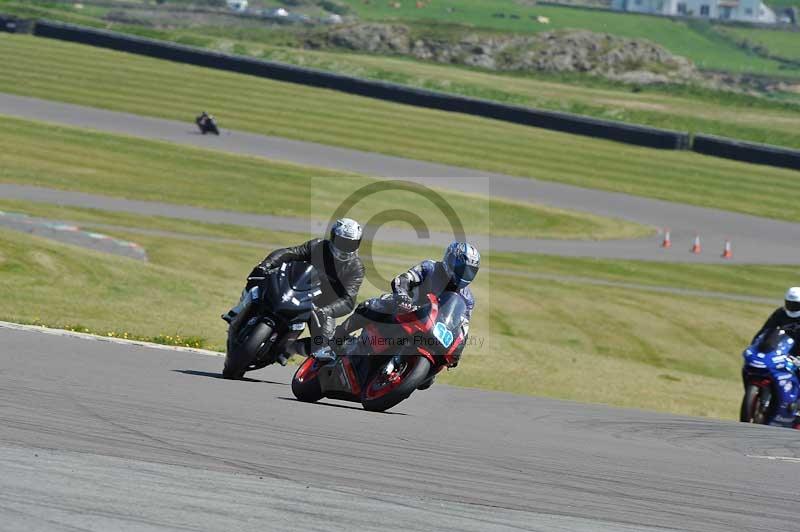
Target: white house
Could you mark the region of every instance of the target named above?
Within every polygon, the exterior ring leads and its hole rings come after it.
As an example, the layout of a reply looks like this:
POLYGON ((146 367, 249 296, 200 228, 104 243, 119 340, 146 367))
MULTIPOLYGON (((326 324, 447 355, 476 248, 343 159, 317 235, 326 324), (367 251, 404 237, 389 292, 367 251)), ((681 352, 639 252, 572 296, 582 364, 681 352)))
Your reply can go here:
POLYGON ((688 16, 700 18, 766 23, 775 23, 777 18, 774 12, 760 0, 612 0, 612 8, 623 11, 665 15, 672 16, 688 16))

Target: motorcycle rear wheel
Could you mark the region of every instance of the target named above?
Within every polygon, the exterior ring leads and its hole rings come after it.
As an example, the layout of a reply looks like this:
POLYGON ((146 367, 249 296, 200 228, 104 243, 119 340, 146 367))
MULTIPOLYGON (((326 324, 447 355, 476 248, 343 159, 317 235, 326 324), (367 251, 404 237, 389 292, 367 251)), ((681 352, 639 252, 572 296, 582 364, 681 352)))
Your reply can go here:
POLYGON ((769 387, 762 387, 751 384, 747 384, 740 411, 740 422, 759 424, 767 424, 769 417, 764 405, 770 405, 772 393, 769 387))
POLYGON ((430 361, 422 355, 402 357, 405 364, 397 374, 394 381, 386 381, 383 374, 382 368, 369 379, 362 393, 362 405, 365 410, 377 412, 382 412, 395 406, 410 396, 422 383, 428 377, 431 367, 430 361))
POLYGON ((240 341, 229 338, 228 347, 222 374, 224 378, 238 380, 242 378, 250 365, 259 353, 265 347, 272 333, 272 327, 262 322, 254 325, 246 337, 240 341))

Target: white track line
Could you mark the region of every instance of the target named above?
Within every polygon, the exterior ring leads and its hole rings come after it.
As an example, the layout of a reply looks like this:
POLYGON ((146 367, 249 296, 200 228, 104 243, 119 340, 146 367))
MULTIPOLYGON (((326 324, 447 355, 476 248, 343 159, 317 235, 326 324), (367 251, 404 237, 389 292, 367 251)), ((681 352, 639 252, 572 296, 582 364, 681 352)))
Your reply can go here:
POLYGON ((0 328, 41 333, 57 336, 62 336, 78 338, 88 340, 127 345, 131 345, 155 349, 191 353, 217 357, 221 357, 226 356, 222 353, 203 349, 175 346, 171 346, 136 340, 131 340, 63 330, 50 328, 42 326, 26 325, 0 321, 0 328))
POLYGON ((796 457, 771 456, 765 455, 747 455, 747 457, 754 458, 765 459, 769 460, 786 462, 795 463, 800 463, 800 458, 796 457))

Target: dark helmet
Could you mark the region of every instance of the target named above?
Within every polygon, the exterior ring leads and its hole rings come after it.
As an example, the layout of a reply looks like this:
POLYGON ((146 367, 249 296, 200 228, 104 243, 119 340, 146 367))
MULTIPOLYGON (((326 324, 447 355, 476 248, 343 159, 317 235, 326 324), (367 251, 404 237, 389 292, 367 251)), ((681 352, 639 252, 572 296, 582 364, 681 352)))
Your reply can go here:
POLYGON ((475 279, 480 267, 480 254, 474 246, 468 243, 462 242, 453 242, 446 250, 442 261, 445 271, 450 277, 451 282, 455 284, 459 289, 466 287, 475 279))
POLYGON ((362 228, 355 220, 348 218, 343 218, 336 221, 331 229, 329 239, 331 250, 336 258, 340 260, 348 260, 357 254, 358 249, 360 245, 363 233, 362 228))

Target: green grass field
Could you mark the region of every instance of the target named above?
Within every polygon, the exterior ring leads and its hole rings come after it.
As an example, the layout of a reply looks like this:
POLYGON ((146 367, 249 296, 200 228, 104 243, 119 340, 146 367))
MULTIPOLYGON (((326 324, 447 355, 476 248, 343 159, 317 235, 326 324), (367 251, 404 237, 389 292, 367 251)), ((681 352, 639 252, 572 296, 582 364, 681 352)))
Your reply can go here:
MULTIPOLYGON (((384 56, 359 55, 341 52, 321 52, 302 49, 302 31, 288 26, 279 28, 251 24, 197 25, 167 29, 109 23, 99 18, 111 8, 99 6, 77 10, 67 4, 36 3, 32 5, 0 0, 0 9, 16 10, 29 16, 56 18, 84 24, 96 25, 170 41, 227 52, 275 60, 373 79, 383 80, 475 97, 658 127, 725 136, 763 143, 800 148, 800 94, 785 92, 764 97, 683 86, 649 87, 639 92, 632 92, 630 87, 584 75, 522 74, 499 74, 479 70, 384 56)), ((800 33, 714 26, 701 30, 715 40, 725 41, 725 46, 736 48, 741 40, 760 42, 756 37, 762 34, 780 44, 769 48, 782 51, 774 55, 791 57, 793 45, 800 44, 800 33)), ((446 25, 425 27, 425 32, 453 33, 453 29, 446 25)), ((692 24, 690 31, 701 31, 692 24)), ((755 61, 759 54, 750 54, 755 61)))
POLYGON ((445 0, 427 3, 421 10, 414 1, 390 2, 364 2, 360 0, 344 0, 361 18, 371 20, 464 25, 508 32, 531 33, 562 29, 581 29, 633 38, 647 39, 663 46, 672 52, 689 58, 700 68, 738 72, 800 76, 800 69, 786 70, 777 62, 748 53, 715 34, 707 23, 681 21, 664 18, 555 6, 527 5, 509 0, 445 0), (550 24, 540 24, 530 17, 543 16, 550 19, 550 24), (506 17, 499 18, 493 15, 503 13, 506 17), (398 4, 399 8, 391 7, 398 4))
POLYGON ((800 63, 800 32, 794 31, 781 31, 766 29, 749 28, 739 27, 720 27, 716 30, 738 42, 746 42, 752 45, 757 45, 765 48, 769 55, 800 63))
MULTIPOLYGON (((528 279, 519 275, 500 273, 501 269, 519 269, 527 274, 556 271, 564 275, 583 275, 590 279, 612 279, 624 273, 625 281, 653 286, 726 287, 736 279, 736 291, 779 299, 783 289, 796 275, 795 268, 675 265, 526 256, 487 255, 485 268, 475 285, 478 305, 471 334, 485 343, 466 352, 462 364, 441 379, 452 384, 687 414, 734 418, 738 409, 740 351, 772 306, 656 293, 642 290, 595 286, 581 280, 565 281, 528 279)), ((225 328, 218 316, 237 296, 245 273, 274 245, 289 243, 303 237, 261 231, 79 209, 1 201, 0 208, 38 215, 91 219, 84 225, 146 246, 150 263, 120 258, 0 229, 0 319, 92 331, 99 334, 153 339, 165 343, 188 343, 216 349, 223 347, 225 328), (253 243, 219 241, 223 237, 248 240, 253 243), (173 232, 167 235, 144 233, 155 229, 173 232), (104 223, 127 227, 110 231, 104 223), (159 313, 141 311, 158 307, 159 313)), ((385 276, 428 256, 437 256, 440 250, 394 248, 384 245, 377 248, 377 267, 385 276)), ((361 298, 377 294, 380 288, 365 283, 361 298)))
POLYGON ((0 36, 0 63, 26 65, 25 69, 0 70, 0 91, 147 115, 190 121, 200 109, 209 109, 218 116, 222 127, 312 141, 412 158, 536 178, 790 220, 800 220, 800 211, 787 209, 783 198, 800 190, 796 172, 723 160, 690 153, 653 150, 467 116, 405 106, 328 91, 184 65, 95 48, 25 36, 0 36))
MULTIPOLYGON (((792 278, 792 268, 781 266, 682 264, 667 265, 656 262, 582 258, 566 258, 556 256, 490 252, 484 254, 484 266, 512 278, 527 278, 539 276, 543 279, 590 280, 609 282, 622 282, 637 285, 643 292, 653 287, 673 287, 735 296, 774 297, 778 300, 792 278)), ((265 247, 287 245, 313 236, 299 229, 297 233, 278 232, 269 229, 205 223, 157 216, 148 216, 0 198, 0 210, 15 213, 75 223, 85 228, 103 232, 127 230, 135 242, 141 234, 147 236, 177 233, 182 239, 195 239, 234 244, 263 251, 265 247)), ((394 265, 438 255, 441 251, 437 248, 401 246, 376 242, 375 252, 385 264, 394 265)), ((395 270, 379 272, 388 275, 395 270)))
MULTIPOLYGON (((105 195, 254 213, 323 220, 353 191, 375 181, 365 177, 272 162, 262 159, 236 156, 158 142, 52 126, 35 122, 4 118, 6 126, 0 134, 0 144, 16 147, 0 154, 0 181, 29 184, 91 193, 100 190, 105 195)), ((556 209, 446 192, 447 201, 457 212, 470 214, 464 217, 465 228, 472 233, 491 232, 498 235, 601 239, 634 237, 648 234, 650 229, 630 223, 556 209)), ((352 212, 353 216, 366 221, 379 212, 400 206, 423 215, 428 211, 437 211, 412 192, 393 192, 373 196, 366 202, 360 202, 352 212)), ((429 219, 431 230, 449 230, 447 219, 429 219)))
MULTIPOLYGON (((772 102, 763 98, 722 92, 674 87, 670 90, 646 88, 639 92, 632 92, 630 88, 592 83, 585 79, 563 80, 515 75, 505 75, 476 70, 390 57, 314 51, 247 43, 239 49, 239 53, 371 79, 375 79, 519 105, 555 110, 675 130, 712 134, 759 142, 800 148, 800 105, 772 102)), ((226 46, 223 39, 210 46, 220 48, 226 46)))
MULTIPOLYGON (((663 46, 672 52, 690 58, 699 68, 800 78, 800 67, 791 67, 738 46, 727 31, 716 31, 718 27, 702 21, 683 21, 632 14, 607 12, 590 9, 559 6, 528 5, 510 0, 439 0, 423 3, 424 7, 418 9, 416 1, 388 2, 365 2, 361 0, 342 0, 362 20, 395 21, 410 24, 419 30, 445 36, 471 29, 517 33, 533 33, 563 29, 581 29, 633 38, 647 39, 663 46), (549 17, 549 24, 541 24, 533 20, 538 16, 549 17)), ((255 24, 226 24, 222 27, 196 27, 190 31, 157 29, 141 25, 112 23, 102 18, 115 8, 105 3, 95 5, 87 3, 77 10, 73 4, 40 0, 25 2, 18 0, 0 0, 0 10, 22 16, 54 19, 75 23, 103 27, 160 38, 167 38, 190 44, 202 45, 208 42, 207 34, 241 35, 258 35, 267 40, 280 39, 281 30, 259 30, 255 24)), ((797 43, 799 33, 767 31, 782 34, 768 37, 771 42, 791 55, 791 46, 797 43)), ((127 2, 126 7, 146 6, 144 2, 127 2)), ((754 36, 762 31, 745 29, 743 31, 754 36)))

